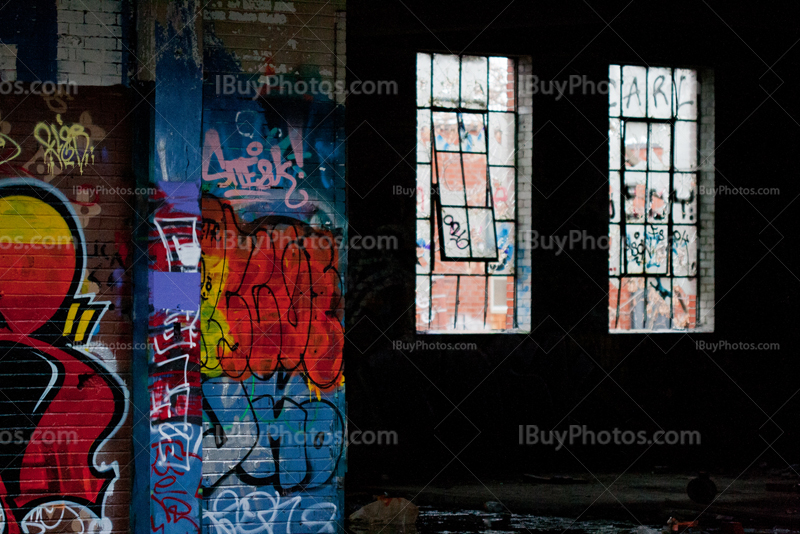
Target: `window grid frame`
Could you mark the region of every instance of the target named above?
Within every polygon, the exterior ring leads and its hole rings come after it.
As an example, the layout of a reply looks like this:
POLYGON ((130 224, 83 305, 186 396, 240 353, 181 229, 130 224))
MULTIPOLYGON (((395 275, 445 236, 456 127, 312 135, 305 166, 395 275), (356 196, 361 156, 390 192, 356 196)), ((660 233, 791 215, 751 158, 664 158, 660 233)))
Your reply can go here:
MULTIPOLYGON (((430 160, 426 162, 417 160, 415 173, 419 173, 419 165, 429 164, 430 168, 429 217, 419 217, 415 210, 415 225, 421 221, 428 221, 428 238, 430 245, 428 273, 415 273, 415 279, 420 276, 427 276, 428 304, 428 328, 423 330, 416 327, 417 333, 431 333, 435 334, 452 333, 474 334, 515 333, 518 328, 519 288, 519 263, 518 259, 519 243, 519 153, 519 62, 517 58, 506 56, 467 54, 444 54, 433 51, 420 51, 416 54, 428 54, 430 58, 430 100, 428 106, 420 106, 416 101, 415 109, 419 118, 419 111, 429 112, 430 160), (484 264, 482 274, 445 273, 434 274, 435 264, 434 238, 437 228, 436 220, 442 225, 441 217, 437 216, 435 197, 439 198, 438 183, 438 173, 434 175, 434 169, 438 164, 433 116, 435 112, 455 113, 460 124, 462 113, 479 114, 484 116, 485 152, 467 152, 467 154, 484 154, 486 158, 487 203, 491 197, 495 237, 498 242, 497 223, 513 224, 514 241, 513 256, 514 269, 512 273, 498 275, 489 273, 489 265, 498 261, 500 257, 499 245, 495 259, 467 259, 439 260, 445 262, 475 262, 484 264), (484 330, 457 330, 460 280, 463 276, 474 278, 483 278, 484 284, 484 330), (458 105, 454 107, 438 106, 434 104, 434 55, 453 55, 459 60, 458 105), (462 107, 462 61, 463 57, 481 57, 487 60, 486 97, 486 109, 480 109, 462 107), (514 115, 513 148, 514 160, 513 164, 494 165, 489 162, 490 113, 514 115), (487 328, 489 308, 489 285, 491 278, 512 278, 513 295, 512 312, 512 326, 499 329, 487 328), (450 277, 456 276, 456 289, 453 325, 451 330, 437 330, 431 328, 433 309, 433 277, 450 277), (490 95, 491 71, 488 60, 493 57, 505 59, 512 64, 514 110, 490 110, 490 95), (498 219, 495 214, 490 168, 514 169, 514 202, 513 219, 498 219)), ((437 151, 443 153, 460 154, 462 182, 467 207, 463 160, 463 147, 459 139, 459 151, 437 151)), ((444 247, 439 243, 441 256, 444 247)))
POLYGON ((619 120, 620 160, 618 169, 612 169, 609 162, 609 180, 614 172, 618 173, 619 197, 619 222, 608 221, 609 233, 612 226, 619 228, 619 272, 615 275, 609 273, 609 279, 618 281, 614 328, 609 323, 609 333, 685 333, 699 330, 700 321, 701 281, 701 233, 702 227, 699 191, 702 164, 698 160, 690 170, 675 171, 675 124, 681 122, 695 124, 695 152, 699 158, 701 143, 702 105, 700 86, 702 87, 701 68, 677 65, 640 65, 628 63, 611 63, 608 68, 615 66, 619 68, 618 115, 612 115, 609 106, 608 121, 619 120), (647 231, 649 227, 664 226, 651 223, 649 219, 649 179, 652 172, 669 175, 669 183, 666 254, 667 267, 665 273, 648 273, 646 265, 647 231), (627 273, 628 262, 627 217, 624 192, 626 172, 644 173, 645 179, 644 220, 640 223, 630 223, 643 226, 645 234, 643 238, 644 246, 642 273, 627 273), (644 315, 641 328, 619 329, 621 295, 623 279, 644 278, 643 297, 644 315), (671 299, 670 304, 669 327, 662 329, 647 329, 648 280, 669 278, 671 299), (649 72, 653 68, 667 68, 671 70, 672 83, 670 88, 672 99, 669 118, 650 118, 649 72), (696 253, 694 275, 675 275, 673 261, 674 229, 674 228, 695 228, 696 253), (640 117, 625 115, 623 108, 624 67, 645 68, 644 115, 640 117), (695 280, 695 307, 694 326, 690 328, 675 328, 674 323, 674 279, 695 280), (674 186, 676 173, 694 175, 695 220, 692 224, 674 223, 674 209, 676 194, 674 186), (627 170, 626 159, 625 131, 628 122, 641 122, 647 125, 646 165, 644 170, 627 170), (668 170, 650 171, 650 149, 651 137, 650 128, 651 124, 670 124, 670 164, 668 170), (696 111, 694 119, 679 119, 679 86, 674 79, 676 70, 690 70, 694 72, 697 90, 693 95, 696 111))

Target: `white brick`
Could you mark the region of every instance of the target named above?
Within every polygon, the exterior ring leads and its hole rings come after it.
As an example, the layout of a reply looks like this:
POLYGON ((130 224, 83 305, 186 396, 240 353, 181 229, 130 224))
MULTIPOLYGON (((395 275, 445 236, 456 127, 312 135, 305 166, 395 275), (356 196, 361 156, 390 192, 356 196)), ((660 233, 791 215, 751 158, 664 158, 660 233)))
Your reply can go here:
POLYGON ((58 22, 71 23, 84 23, 84 15, 85 15, 83 11, 59 10, 57 18, 58 22))

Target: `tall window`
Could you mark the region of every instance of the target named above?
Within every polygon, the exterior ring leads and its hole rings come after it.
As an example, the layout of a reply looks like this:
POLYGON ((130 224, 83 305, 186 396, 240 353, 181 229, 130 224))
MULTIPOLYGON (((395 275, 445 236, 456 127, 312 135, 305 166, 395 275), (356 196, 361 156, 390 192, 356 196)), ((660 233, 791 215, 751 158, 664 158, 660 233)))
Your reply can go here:
POLYGON ((516 61, 503 57, 483 57, 420 53, 417 57, 417 266, 416 327, 420 332, 479 332, 515 330, 519 327, 517 274, 518 266, 517 137, 518 121, 516 87, 516 61))
POLYGON ((698 246, 700 231, 698 145, 700 115, 698 73, 692 69, 611 65, 609 73, 610 197, 609 303, 610 331, 677 331, 694 330, 698 325, 698 297, 700 265, 698 246))

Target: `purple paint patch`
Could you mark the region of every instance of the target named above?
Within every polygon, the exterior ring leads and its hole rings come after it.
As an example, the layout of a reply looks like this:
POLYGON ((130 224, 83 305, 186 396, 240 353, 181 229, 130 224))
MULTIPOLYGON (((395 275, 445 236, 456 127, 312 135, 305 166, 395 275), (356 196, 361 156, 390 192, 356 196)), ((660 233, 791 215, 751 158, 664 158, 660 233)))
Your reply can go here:
POLYGON ((152 301, 155 309, 186 310, 198 310, 200 301, 201 273, 162 272, 150 271, 150 286, 152 290, 152 301))
POLYGON ((172 205, 173 211, 177 211, 186 214, 201 215, 199 200, 200 198, 200 185, 198 181, 186 182, 162 182, 158 182, 158 187, 164 192, 172 205))

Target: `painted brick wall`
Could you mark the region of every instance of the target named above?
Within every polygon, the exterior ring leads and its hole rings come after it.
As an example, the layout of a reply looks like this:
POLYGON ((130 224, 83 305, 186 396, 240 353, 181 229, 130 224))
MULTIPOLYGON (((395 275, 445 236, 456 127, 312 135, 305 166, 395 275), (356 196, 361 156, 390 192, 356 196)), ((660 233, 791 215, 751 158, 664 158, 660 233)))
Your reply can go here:
POLYGON ((203 9, 204 58, 202 206, 202 224, 201 365, 204 406, 203 477, 203 531, 213 534, 268 530, 274 533, 334 532, 342 527, 345 417, 343 365, 343 281, 347 257, 344 176, 343 96, 313 90, 344 79, 344 3, 216 0, 203 9))
POLYGON ((131 428, 128 405, 132 348, 130 267, 132 262, 133 184, 130 167, 131 137, 125 117, 130 108, 126 96, 118 91, 86 88, 76 95, 55 97, 4 97, 0 103, 0 351, 0 429, 4 432, 20 432, 18 439, 0 444, 0 532, 44 531, 62 521, 81 531, 129 532, 131 428))
POLYGON ((57 0, 57 13, 58 35, 57 56, 58 82, 63 83, 73 83, 81 85, 115 85, 123 82, 123 0, 57 0))
MULTIPOLYGON (((698 246, 699 266, 699 303, 697 331, 714 332, 715 322, 715 196, 711 194, 700 194, 700 237, 698 246)), ((700 106, 699 159, 700 169, 699 186, 701 191, 713 191, 715 184, 715 111, 714 84, 714 71, 709 68, 699 71, 700 83, 700 106)))

